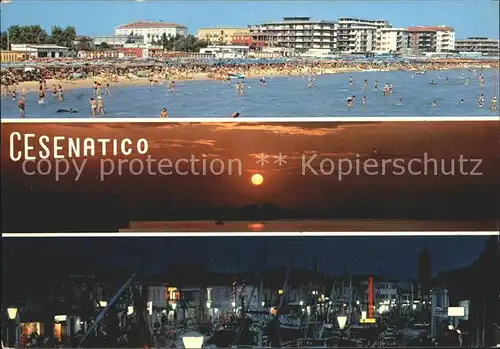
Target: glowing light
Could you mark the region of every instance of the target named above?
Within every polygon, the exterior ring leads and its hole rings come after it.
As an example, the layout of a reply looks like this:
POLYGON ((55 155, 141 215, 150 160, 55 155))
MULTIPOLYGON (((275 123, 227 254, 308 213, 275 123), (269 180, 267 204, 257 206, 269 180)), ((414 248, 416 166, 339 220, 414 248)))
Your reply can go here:
POLYGON ((16 318, 18 310, 17 308, 8 308, 7 311, 9 318, 9 319, 14 320, 16 318))
POLYGON ((257 173, 257 174, 252 175, 251 180, 252 184, 257 186, 262 184, 264 180, 264 179, 262 175, 257 173))
POLYGON ((200 333, 194 332, 189 332, 182 336, 182 340, 185 348, 194 349, 198 349, 202 348, 204 341, 204 337, 200 333))
POLYGON ((337 319, 339 326, 340 330, 343 330, 345 327, 347 320, 347 316, 338 316, 337 319))

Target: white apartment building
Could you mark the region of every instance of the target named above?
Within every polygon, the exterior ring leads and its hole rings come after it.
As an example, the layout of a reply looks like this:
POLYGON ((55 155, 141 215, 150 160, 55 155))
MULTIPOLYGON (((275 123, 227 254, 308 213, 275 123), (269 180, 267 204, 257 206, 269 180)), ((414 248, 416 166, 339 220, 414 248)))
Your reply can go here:
POLYGON ((453 28, 441 25, 442 26, 426 26, 412 27, 408 28, 410 40, 409 41, 411 50, 415 52, 447 52, 455 50, 455 29, 453 28))
POLYGON ((476 52, 485 54, 498 55, 499 53, 499 49, 500 43, 499 39, 491 39, 483 37, 471 37, 464 39, 456 40, 455 45, 455 50, 461 52, 476 52))
POLYGON ((109 45, 114 47, 118 46, 122 46, 128 43, 132 43, 143 44, 144 42, 144 37, 141 35, 137 35, 133 36, 129 35, 107 35, 103 36, 96 36, 92 38, 92 40, 95 46, 100 46, 103 42, 109 45))
POLYGON ((145 43, 150 43, 155 40, 161 40, 164 34, 168 37, 175 37, 178 35, 183 36, 187 36, 187 27, 185 26, 173 23, 167 23, 159 21, 137 21, 132 23, 121 25, 115 28, 115 36, 142 36, 145 43))
POLYGON ((251 49, 247 46, 225 46, 211 45, 207 47, 199 50, 200 54, 208 54, 212 55, 212 57, 220 59, 232 59, 245 58, 248 54, 251 49))
POLYGON ((337 20, 338 25, 337 30, 337 43, 336 47, 339 51, 347 53, 366 53, 375 51, 377 46, 378 38, 377 30, 383 28, 390 28, 391 24, 385 20, 369 20, 357 18, 352 18, 342 17, 337 20))
POLYGON ((381 28, 377 30, 377 43, 375 51, 379 53, 404 53, 408 51, 409 47, 409 41, 408 30, 404 28, 381 28))
POLYGON ((264 37, 268 46, 291 48, 301 51, 305 51, 309 49, 322 49, 326 51, 331 51, 336 50, 336 22, 332 21, 323 21, 313 20, 309 17, 285 17, 282 21, 276 22, 269 22, 258 25, 251 25, 248 27, 252 36, 264 37))

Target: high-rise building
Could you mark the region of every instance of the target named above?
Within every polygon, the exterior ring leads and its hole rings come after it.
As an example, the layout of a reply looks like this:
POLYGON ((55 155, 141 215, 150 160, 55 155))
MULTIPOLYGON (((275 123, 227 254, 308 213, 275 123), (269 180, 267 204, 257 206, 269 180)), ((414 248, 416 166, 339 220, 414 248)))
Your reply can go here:
POLYGON ((484 37, 471 37, 464 39, 456 40, 455 45, 455 50, 461 52, 476 52, 485 54, 498 55, 499 53, 499 49, 500 43, 499 39, 491 39, 484 37))
POLYGON ((375 51, 383 53, 404 53, 408 51, 409 47, 409 41, 408 30, 405 28, 388 28, 384 27, 377 30, 377 38, 375 51))
POLYGON ((417 27, 410 27, 408 30, 410 37, 410 47, 413 52, 449 52, 455 50, 455 29, 447 26, 419 26, 417 27))
POLYGON ((292 48, 305 51, 309 49, 321 49, 331 51, 336 50, 336 21, 331 21, 311 20, 311 17, 285 17, 282 21, 274 22, 269 22, 258 25, 251 25, 248 27, 252 36, 258 39, 264 38, 268 46, 292 48))
POLYGON ((368 53, 376 50, 378 39, 378 34, 377 30, 384 28, 390 28, 391 24, 385 20, 370 20, 355 18, 342 17, 338 19, 337 36, 337 50, 350 53, 368 53))

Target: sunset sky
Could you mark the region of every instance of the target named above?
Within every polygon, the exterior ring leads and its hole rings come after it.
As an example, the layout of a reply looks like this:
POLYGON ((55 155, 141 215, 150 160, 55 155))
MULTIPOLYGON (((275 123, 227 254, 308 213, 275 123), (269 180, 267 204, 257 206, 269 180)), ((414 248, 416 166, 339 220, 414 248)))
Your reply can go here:
MULTIPOLYGON (((420 218, 429 214, 446 216, 450 219, 468 218, 495 219, 499 192, 496 184, 500 174, 498 147, 500 128, 497 122, 449 122, 341 124, 312 122, 299 124, 286 123, 278 124, 243 123, 123 124, 2 124, 2 204, 4 227, 7 231, 59 229, 76 230, 94 225, 95 229, 115 229, 126 226, 130 220, 163 220, 204 218, 219 206, 235 207, 269 202, 293 212, 298 217, 348 216, 420 218), (78 182, 74 181, 76 172, 72 170, 58 182, 53 175, 29 176, 22 174, 21 163, 9 160, 9 135, 15 131, 39 135, 79 137, 147 139, 150 147, 148 155, 157 160, 167 158, 174 162, 178 159, 206 154, 207 160, 218 158, 227 163, 228 159, 239 159, 242 164, 242 174, 213 176, 148 175, 132 176, 126 164, 122 176, 110 175, 101 181, 99 156, 89 159, 78 182), (312 166, 318 171, 320 159, 359 159, 361 166, 369 158, 379 161, 399 158, 407 162, 413 159, 423 159, 426 152, 428 157, 447 161, 447 169, 452 158, 482 159, 481 176, 403 175, 347 175, 338 180, 338 171, 326 176, 302 175, 301 155, 319 154, 312 166), (256 173, 263 175, 263 183, 257 186, 251 184, 251 176, 256 173), (262 166, 257 163, 257 155, 267 153, 269 162, 262 166), (282 165, 274 163, 279 153, 285 156, 282 165)), ((112 158, 117 173, 118 159, 112 158)), ((387 164, 387 171, 392 171, 393 167, 387 164)))

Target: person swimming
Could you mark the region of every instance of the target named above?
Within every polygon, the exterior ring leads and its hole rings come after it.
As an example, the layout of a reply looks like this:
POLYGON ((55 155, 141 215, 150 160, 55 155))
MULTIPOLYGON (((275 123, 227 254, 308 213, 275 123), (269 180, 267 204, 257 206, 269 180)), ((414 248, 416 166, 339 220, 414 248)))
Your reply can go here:
POLYGON ((160 118, 168 118, 168 114, 166 108, 162 108, 160 115, 160 118))
POLYGON ((431 105, 433 108, 437 107, 437 102, 435 101, 433 101, 431 105))
POLYGON ((396 104, 398 106, 403 106, 403 98, 400 98, 396 104))
POLYGON ((60 113, 78 113, 78 110, 75 110, 71 108, 69 109, 59 109, 55 112, 60 113))
POLYGON ((25 117, 25 111, 26 107, 25 100, 22 98, 20 98, 18 102, 18 106, 21 118, 25 117))
POLYGON ((97 104, 96 100, 92 97, 92 99, 91 97, 89 103, 91 107, 92 116, 95 116, 97 112, 97 104))
POLYGON ((354 94, 353 96, 347 98, 347 105, 348 107, 352 107, 354 103, 355 99, 355 98, 354 94))
POLYGON ((493 96, 492 99, 491 103, 491 107, 492 111, 496 111, 497 109, 497 100, 496 96, 493 96))
POLYGON ((238 112, 234 112, 232 115, 233 118, 238 118, 240 115, 240 113, 238 112))

